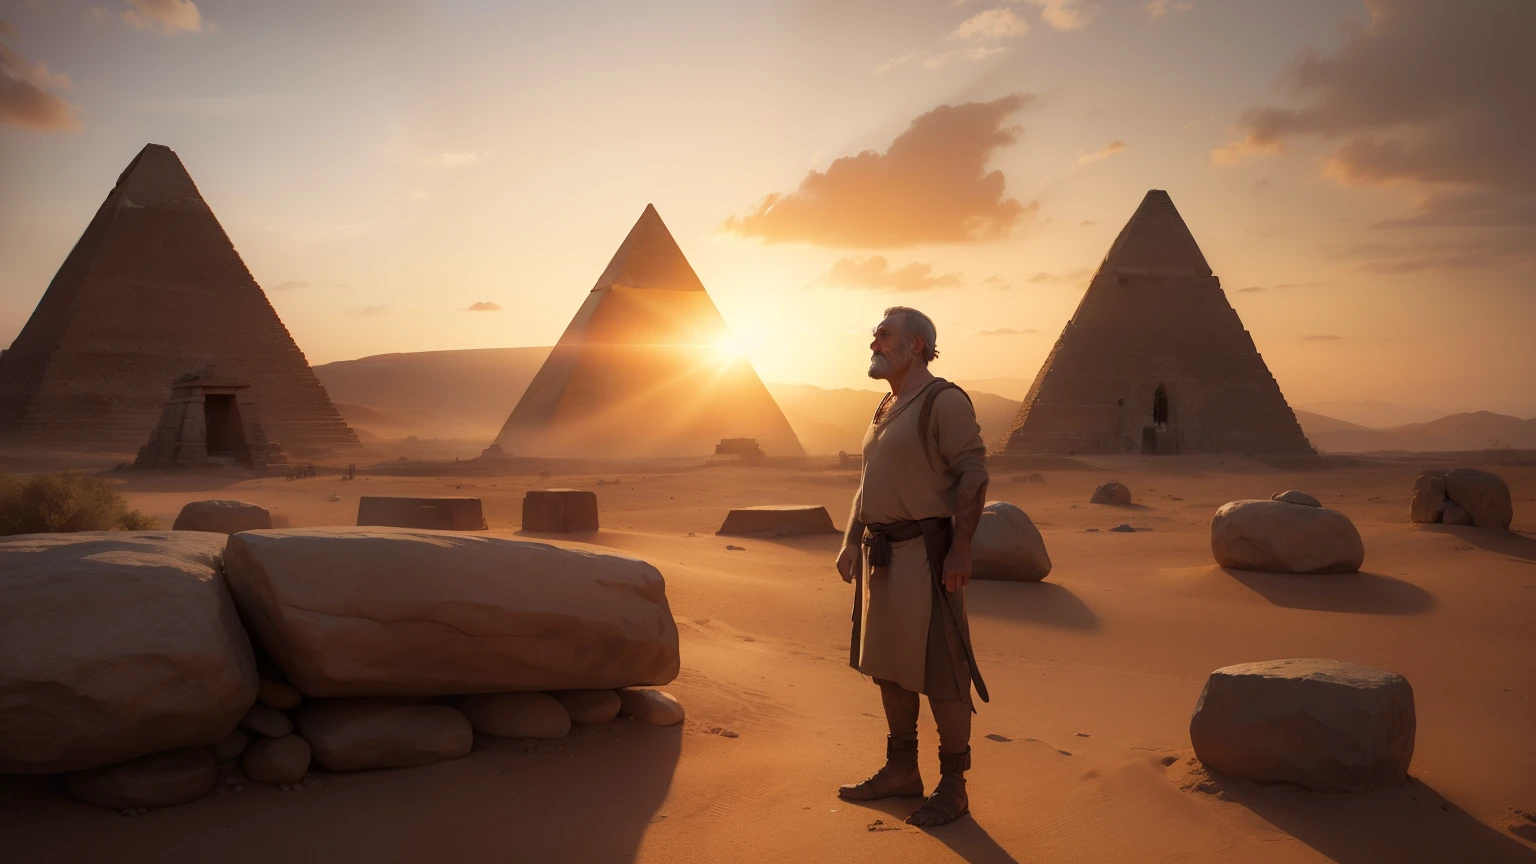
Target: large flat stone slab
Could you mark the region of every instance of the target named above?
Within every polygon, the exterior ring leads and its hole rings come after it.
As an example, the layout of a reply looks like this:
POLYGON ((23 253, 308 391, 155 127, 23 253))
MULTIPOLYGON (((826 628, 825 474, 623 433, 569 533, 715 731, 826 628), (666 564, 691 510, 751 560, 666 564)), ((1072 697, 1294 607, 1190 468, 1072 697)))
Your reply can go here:
POLYGON ((765 505, 731 509, 717 533, 721 535, 772 537, 839 533, 825 507, 818 505, 765 505))
POLYGON ((86 769, 186 746, 214 745, 226 738, 256 699, 257 679, 251 645, 239 620, 220 568, 226 538, 223 534, 173 531, 21 535, 0 540, 0 773, 52 773, 86 769))
POLYGON ((232 500, 206 500, 187 503, 182 509, 171 527, 178 531, 198 531, 231 534, 246 530, 269 529, 273 527, 270 512, 256 504, 232 500))
POLYGON ((1228 775, 1261 782, 1288 782, 1319 791, 1360 791, 1404 781, 1414 749, 1416 722, 1412 689, 1402 675, 1339 661, 1319 659, 1286 659, 1228 666, 1211 673, 1191 718, 1190 734, 1197 757, 1208 766, 1228 775))
POLYGON ((380 526, 459 531, 483 530, 487 527, 483 517, 481 499, 472 497, 420 497, 362 496, 359 501, 357 524, 361 526, 380 526))
POLYGON ((597 498, 595 492, 588 490, 564 489, 545 490, 529 490, 524 496, 522 514, 522 530, 535 532, 562 533, 599 530, 597 498))
POLYGON ((678 636, 659 571, 644 561, 612 553, 566 549, 520 538, 391 528, 318 528, 247 532, 231 536, 225 560, 230 585, 255 638, 305 697, 428 696, 531 690, 605 688, 670 682, 679 671, 678 636))

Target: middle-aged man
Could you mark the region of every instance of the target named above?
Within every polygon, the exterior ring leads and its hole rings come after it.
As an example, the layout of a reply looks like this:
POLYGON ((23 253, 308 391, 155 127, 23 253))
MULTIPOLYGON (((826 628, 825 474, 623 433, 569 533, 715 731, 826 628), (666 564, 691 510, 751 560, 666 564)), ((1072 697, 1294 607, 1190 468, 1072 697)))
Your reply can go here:
POLYGON ((882 399, 864 439, 862 476, 836 566, 845 581, 857 581, 850 664, 879 684, 889 729, 886 764, 865 782, 841 787, 839 796, 852 800, 924 796, 918 765, 917 725, 920 694, 926 694, 938 729, 941 778, 932 795, 906 821, 917 826, 938 826, 955 820, 969 812, 964 773, 970 767, 971 682, 984 702, 988 698, 971 650, 965 607, 965 588, 971 573, 970 544, 981 514, 987 485, 985 449, 969 398, 960 388, 931 374, 927 365, 938 355, 934 322, 914 308, 891 307, 874 331, 869 377, 886 380, 892 392, 882 399))

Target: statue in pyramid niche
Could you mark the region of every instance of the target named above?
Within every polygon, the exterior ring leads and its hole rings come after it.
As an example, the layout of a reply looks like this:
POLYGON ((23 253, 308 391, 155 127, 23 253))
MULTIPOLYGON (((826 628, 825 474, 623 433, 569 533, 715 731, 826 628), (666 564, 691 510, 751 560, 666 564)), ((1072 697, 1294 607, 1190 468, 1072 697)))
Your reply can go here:
POLYGON ((648 204, 515 407, 494 443, 513 456, 626 458, 709 456, 723 439, 754 438, 767 456, 803 455, 803 449, 785 417, 747 359, 729 350, 730 330, 654 207, 648 204))
POLYGON ((44 293, 32 315, 0 363, 0 440, 60 449, 127 452, 144 443, 162 412, 167 385, 200 359, 209 359, 226 376, 249 379, 249 395, 261 405, 265 427, 292 451, 357 450, 358 438, 342 419, 301 352, 246 267, 176 154, 166 146, 149 144, 127 166, 44 293))
POLYGON ((216 366, 201 360, 188 373, 172 382, 170 399, 164 405, 160 420, 149 440, 140 450, 134 467, 148 469, 242 465, 257 469, 264 469, 287 461, 278 444, 268 440, 258 416, 257 407, 250 393, 250 379, 222 376, 216 366))
POLYGON ((1286 400, 1167 192, 1151 189, 1113 243, 1081 301, 1040 370, 999 450, 1010 453, 1086 453, 1310 455, 1314 453, 1286 400))

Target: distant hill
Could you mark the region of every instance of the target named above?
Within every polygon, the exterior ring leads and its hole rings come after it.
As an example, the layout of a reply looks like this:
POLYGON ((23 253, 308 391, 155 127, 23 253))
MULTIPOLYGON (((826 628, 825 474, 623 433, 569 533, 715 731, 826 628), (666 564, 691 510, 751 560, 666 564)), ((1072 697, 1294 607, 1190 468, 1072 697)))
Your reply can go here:
MULTIPOLYGON (((859 452, 865 431, 884 391, 845 389, 827 390, 813 385, 769 383, 767 387, 784 412, 808 453, 859 452)), ((990 393, 967 389, 976 411, 984 442, 990 447, 1011 426, 1021 403, 990 393)))
POLYGON ((955 379, 956 383, 970 392, 976 391, 998 395, 1006 399, 1022 402, 1033 383, 1033 378, 1009 377, 995 377, 983 379, 955 379))
POLYGON ((319 365, 313 369, 348 423, 389 438, 409 435, 492 440, 499 431, 522 394, 550 352, 550 347, 451 350, 378 355, 319 365))
POLYGON ((1296 411, 1297 417, 1313 446, 1324 452, 1429 451, 1453 451, 1480 450, 1491 447, 1536 448, 1536 419, 1525 419, 1484 411, 1454 414, 1428 422, 1406 424, 1384 429, 1374 429, 1303 411, 1296 411))
POLYGON ((1372 429, 1385 429, 1415 423, 1424 423, 1452 414, 1448 409, 1419 406, 1409 406, 1378 400, 1335 400, 1309 403, 1299 403, 1292 406, 1299 413, 1303 411, 1332 418, 1372 429))

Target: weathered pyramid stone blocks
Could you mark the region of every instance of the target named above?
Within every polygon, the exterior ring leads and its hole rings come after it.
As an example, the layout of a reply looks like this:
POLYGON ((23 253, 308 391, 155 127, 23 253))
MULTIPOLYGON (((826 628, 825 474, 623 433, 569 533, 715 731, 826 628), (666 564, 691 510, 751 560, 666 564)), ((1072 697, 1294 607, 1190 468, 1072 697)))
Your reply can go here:
POLYGON ((584 531, 595 531, 599 529, 598 506, 595 492, 588 490, 562 489, 530 490, 524 495, 522 515, 522 528, 526 531, 550 533, 562 533, 584 531))
POLYGON ((764 505, 730 510, 717 534, 724 535, 772 537, 837 533, 837 529, 825 507, 817 505, 764 505))

